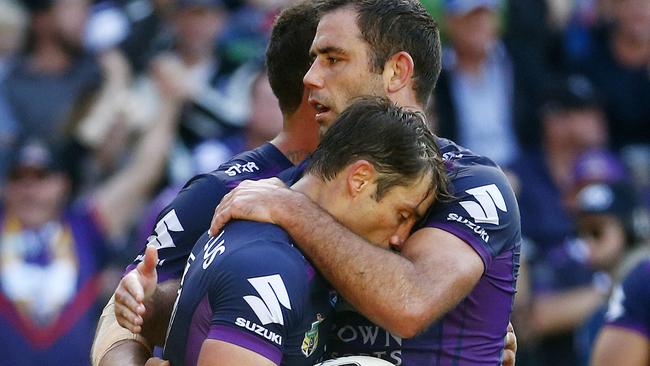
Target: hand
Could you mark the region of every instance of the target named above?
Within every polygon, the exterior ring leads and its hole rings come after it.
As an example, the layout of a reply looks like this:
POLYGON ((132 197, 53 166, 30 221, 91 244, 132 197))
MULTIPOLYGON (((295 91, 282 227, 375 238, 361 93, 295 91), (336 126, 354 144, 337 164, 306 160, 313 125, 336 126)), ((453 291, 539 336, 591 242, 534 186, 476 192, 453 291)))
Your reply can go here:
POLYGON ((171 366, 170 362, 165 360, 163 360, 157 357, 153 357, 148 359, 144 366, 171 366))
POLYGON ((503 356, 502 366, 515 366, 515 362, 517 347, 517 341, 516 337, 512 323, 508 323, 508 327, 505 342, 505 347, 504 351, 503 356))
POLYGON ((188 99, 195 93, 187 67, 179 60, 171 55, 163 54, 153 60, 151 66, 151 75, 160 93, 162 98, 166 101, 182 102, 188 99))
POLYGON ((216 236, 220 230, 226 223, 232 219, 242 219, 262 222, 277 223, 274 219, 272 210, 280 205, 289 201, 293 195, 300 195, 288 189, 284 183, 277 178, 271 178, 257 181, 253 181, 247 180, 242 182, 234 189, 224 197, 216 209, 212 220, 209 232, 211 236, 216 236))
POLYGON ((152 246, 147 246, 143 260, 137 267, 122 278, 115 292, 115 313, 118 324, 134 333, 139 333, 142 331, 143 317, 146 311, 145 300, 151 297, 155 291, 157 283, 157 274, 156 267, 158 260, 157 249, 152 246))

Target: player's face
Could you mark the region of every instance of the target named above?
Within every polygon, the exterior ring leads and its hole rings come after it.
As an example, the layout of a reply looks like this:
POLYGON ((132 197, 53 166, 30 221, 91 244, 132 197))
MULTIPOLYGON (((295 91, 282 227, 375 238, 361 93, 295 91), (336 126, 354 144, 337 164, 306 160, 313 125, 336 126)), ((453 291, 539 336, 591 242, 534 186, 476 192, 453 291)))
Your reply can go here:
POLYGON ((304 78, 304 83, 310 92, 309 101, 317 110, 316 119, 323 133, 332 124, 338 114, 345 109, 353 98, 365 95, 386 95, 382 74, 372 72, 370 68, 369 46, 363 39, 357 24, 356 11, 347 8, 343 8, 326 14, 320 20, 310 52, 314 58, 313 64, 304 78))
POLYGON ((389 248, 389 243, 392 236, 398 236, 402 241, 407 238, 414 224, 423 217, 433 200, 433 195, 430 190, 431 174, 426 174, 409 185, 392 187, 378 202, 375 198, 376 185, 372 187, 356 201, 344 217, 338 219, 354 232, 371 242, 385 248, 389 248))

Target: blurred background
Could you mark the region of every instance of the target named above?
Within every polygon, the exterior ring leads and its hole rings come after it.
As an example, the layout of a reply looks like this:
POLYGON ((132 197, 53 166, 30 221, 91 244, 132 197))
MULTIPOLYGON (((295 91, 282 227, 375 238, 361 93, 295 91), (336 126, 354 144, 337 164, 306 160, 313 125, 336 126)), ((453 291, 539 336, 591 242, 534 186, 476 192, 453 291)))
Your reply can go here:
MULTIPOLYGON (((213 170, 230 157, 271 139, 282 128, 282 117, 263 68, 263 54, 274 18, 291 0, 19 0, 0 0, 0 330, 0 365, 86 365, 98 314, 129 262, 144 244, 158 213, 193 175, 213 170)), ((555 365, 587 365, 593 339, 601 325, 610 290, 639 259, 648 257, 650 227, 647 213, 650 206, 650 0, 476 0, 471 7, 456 7, 448 0, 422 0, 441 26, 444 41, 443 72, 427 107, 434 131, 498 162, 506 170, 518 195, 525 244, 513 320, 519 341, 518 366, 555 365)))

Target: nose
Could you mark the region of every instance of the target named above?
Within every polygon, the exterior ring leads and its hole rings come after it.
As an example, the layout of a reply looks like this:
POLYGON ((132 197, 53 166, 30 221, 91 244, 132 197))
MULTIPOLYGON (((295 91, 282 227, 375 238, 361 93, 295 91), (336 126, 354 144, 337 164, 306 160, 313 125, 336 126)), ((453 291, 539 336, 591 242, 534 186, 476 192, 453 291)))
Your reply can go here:
POLYGON ((303 79, 303 84, 304 82, 305 87, 318 89, 323 87, 322 77, 318 65, 318 60, 315 60, 305 75, 303 79))
POLYGON ((410 220, 408 220, 410 221, 399 226, 393 235, 395 239, 396 243, 393 244, 395 244, 399 243, 399 245, 403 244, 406 240, 408 237, 410 233, 414 223, 410 220))

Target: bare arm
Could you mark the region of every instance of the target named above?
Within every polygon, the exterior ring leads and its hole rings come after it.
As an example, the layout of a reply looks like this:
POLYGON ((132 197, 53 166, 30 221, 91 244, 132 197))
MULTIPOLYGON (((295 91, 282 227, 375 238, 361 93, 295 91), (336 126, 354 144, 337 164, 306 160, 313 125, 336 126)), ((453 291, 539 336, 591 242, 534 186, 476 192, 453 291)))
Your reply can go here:
POLYGON ((606 301, 606 295, 591 287, 583 287, 563 292, 537 296, 532 303, 532 310, 528 321, 532 323, 530 328, 533 336, 541 336, 563 332, 571 330, 583 323, 591 314, 606 301))
POLYGON ((223 199, 215 214, 211 231, 213 232, 230 218, 242 218, 273 222, 286 229, 306 254, 340 293, 355 307, 373 322, 402 337, 414 336, 448 311, 468 294, 481 277, 484 267, 479 255, 465 242, 453 235, 439 229, 427 228, 419 230, 403 244, 402 256, 374 246, 345 228, 305 196, 284 188, 279 188, 270 181, 266 194, 259 194, 260 188, 265 189, 260 183, 252 185, 245 182, 237 189, 223 199), (255 205, 245 201, 251 198, 255 205), (250 194, 246 194, 250 186, 250 194))
POLYGON ((268 359, 254 352, 236 345, 218 340, 208 339, 203 342, 198 360, 198 366, 275 366, 276 364, 268 359))
POLYGON ((592 355, 590 366, 597 366, 622 365, 631 366, 646 366, 650 364, 650 341, 642 335, 626 329, 613 326, 605 326, 601 331, 597 339, 592 355))
POLYGON ((164 103, 160 110, 159 121, 142 136, 128 165, 97 190, 94 197, 96 208, 109 234, 114 235, 121 233, 132 220, 133 216, 157 181, 163 170, 171 144, 173 140, 177 117, 178 107, 175 103, 164 103))

